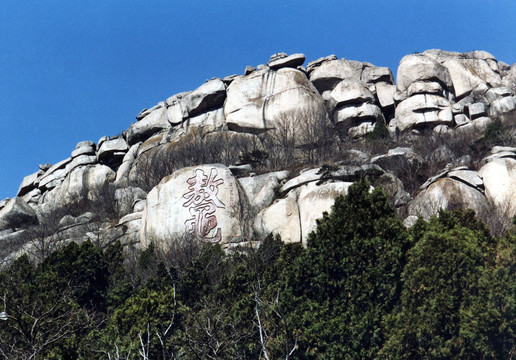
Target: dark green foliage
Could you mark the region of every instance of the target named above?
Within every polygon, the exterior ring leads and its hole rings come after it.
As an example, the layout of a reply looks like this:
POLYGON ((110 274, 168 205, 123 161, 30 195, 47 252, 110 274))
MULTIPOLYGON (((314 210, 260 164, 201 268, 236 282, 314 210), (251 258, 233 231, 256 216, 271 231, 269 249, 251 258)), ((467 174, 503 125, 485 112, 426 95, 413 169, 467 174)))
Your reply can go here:
POLYGON ((516 355, 516 236, 512 230, 504 239, 493 238, 484 224, 477 220, 472 211, 443 211, 429 221, 419 220, 409 231, 402 225, 388 204, 387 196, 379 189, 372 190, 368 182, 362 181, 350 187, 347 195, 337 198, 331 212, 318 221, 317 230, 309 236, 306 249, 299 244, 284 245, 278 236, 267 236, 258 249, 248 248, 227 255, 219 246, 191 243, 192 251, 176 251, 176 256, 190 254, 180 261, 172 261, 157 254, 152 246, 145 250, 130 265, 123 255, 121 243, 115 243, 103 251, 89 243, 71 244, 34 267, 25 255, 0 273, 0 311, 6 311, 9 320, 0 322, 0 358, 13 359, 43 358, 58 359, 167 359, 268 359, 505 359, 516 355))
MULTIPOLYGON (((503 358, 511 350, 511 346, 502 346, 502 342, 507 341, 512 344, 511 336, 502 336, 500 331, 503 320, 499 305, 509 299, 494 290, 501 285, 495 269, 495 241, 489 234, 485 226, 475 219, 472 211, 459 210, 455 212, 442 212, 427 223, 419 223, 413 233, 419 237, 417 243, 408 253, 408 261, 402 276, 403 288, 400 308, 389 316, 390 337, 382 352, 383 357, 405 359, 452 359, 503 358), (493 296, 498 298, 495 302, 493 296)), ((515 321, 513 312, 511 322, 515 321)))
POLYGON ((487 144, 492 146, 497 145, 502 145, 503 140, 503 136, 504 136, 507 130, 499 118, 495 118, 490 124, 488 124, 485 130, 483 138, 483 142, 487 144))
POLYGON ((54 286, 64 288, 72 288, 74 297, 79 305, 89 308, 94 308, 101 311, 105 311, 106 307, 106 300, 105 296, 109 283, 109 278, 108 263, 101 250, 97 248, 90 242, 85 242, 80 245, 72 243, 67 246, 62 250, 51 254, 41 265, 41 269, 47 276, 51 276, 54 282, 54 286))
POLYGON ((371 141, 388 139, 390 135, 387 127, 384 121, 377 121, 373 130, 373 131, 368 134, 367 135, 367 139, 371 141))
POLYGON ((355 184, 349 188, 347 196, 337 198, 331 213, 319 221, 317 231, 309 236, 306 254, 298 260, 296 272, 303 274, 292 280, 292 293, 306 304, 300 304, 302 311, 294 310, 302 322, 300 326, 310 335, 302 337, 301 348, 309 358, 321 358, 325 357, 359 359, 373 358, 382 345, 384 338, 381 322, 383 317, 388 314, 396 303, 401 290, 400 277, 404 262, 404 254, 409 246, 409 238, 405 229, 389 206, 387 196, 380 190, 376 189, 371 192, 369 182, 364 181, 355 184))
POLYGON ((326 181, 331 178, 332 172, 337 171, 338 167, 334 165, 327 164, 323 164, 317 173, 319 175, 321 175, 320 180, 315 184, 320 185, 322 184, 326 181))
POLYGON ((240 157, 240 161, 244 164, 249 164, 251 165, 253 169, 262 167, 265 165, 268 158, 268 154, 264 151, 258 150, 255 149, 248 152, 241 156, 240 157))

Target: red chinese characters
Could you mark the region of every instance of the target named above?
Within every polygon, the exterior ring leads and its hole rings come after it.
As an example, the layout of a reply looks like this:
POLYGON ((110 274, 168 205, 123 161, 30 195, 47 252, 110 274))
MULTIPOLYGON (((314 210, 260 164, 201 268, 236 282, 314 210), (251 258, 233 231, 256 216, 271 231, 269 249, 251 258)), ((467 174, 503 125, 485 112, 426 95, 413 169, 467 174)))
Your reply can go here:
POLYGON ((217 208, 225 209, 225 204, 220 201, 217 196, 219 186, 224 183, 223 179, 216 179, 218 173, 216 168, 211 168, 209 176, 206 176, 203 170, 199 169, 195 170, 195 176, 187 180, 189 191, 182 196, 188 200, 182 205, 188 208, 192 217, 185 222, 187 232, 193 235, 200 240, 207 241, 215 243, 221 241, 221 229, 217 227, 218 223, 215 214, 217 208))

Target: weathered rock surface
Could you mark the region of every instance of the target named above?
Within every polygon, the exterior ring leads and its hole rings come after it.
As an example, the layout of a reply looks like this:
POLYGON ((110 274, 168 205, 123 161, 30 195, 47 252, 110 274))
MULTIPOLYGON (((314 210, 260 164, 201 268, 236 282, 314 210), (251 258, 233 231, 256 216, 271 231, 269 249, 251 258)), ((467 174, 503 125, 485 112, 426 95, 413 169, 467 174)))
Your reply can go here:
POLYGON ((339 82, 331 92, 331 96, 334 101, 336 106, 348 104, 360 104, 366 102, 374 102, 374 96, 364 84, 360 82, 349 80, 343 80, 339 82))
POLYGON ((378 165, 385 170, 390 171, 395 171, 399 169, 412 169, 412 171, 423 165, 424 161, 415 151, 410 148, 406 148, 398 147, 399 148, 390 149, 387 154, 376 156, 371 159, 371 163, 378 165))
POLYGON ((320 218, 325 211, 329 212, 334 202, 336 196, 346 193, 348 188, 353 183, 343 182, 335 182, 318 185, 313 181, 289 192, 285 198, 276 201, 257 215, 254 224, 254 230, 258 236, 265 236, 270 233, 280 235, 283 241, 289 243, 294 243, 299 242, 306 245, 306 241, 310 232, 314 230, 316 225, 316 219, 320 218))
POLYGON ((436 181, 423 191, 410 203, 408 211, 409 215, 416 216, 420 216, 426 219, 433 215, 437 214, 440 209, 445 209, 470 208, 474 210, 478 216, 489 209, 488 202, 484 194, 473 187, 468 185, 461 181, 458 181, 448 177, 444 177, 436 181))
POLYGON ((295 114, 303 114, 307 117, 320 117, 323 111, 323 101, 317 91, 303 73, 298 70, 290 68, 282 68, 276 71, 257 71, 233 81, 227 89, 227 98, 223 108, 227 126, 231 130, 258 133, 278 127, 285 118, 295 114))
POLYGON ((451 52, 440 50, 428 50, 422 53, 443 65, 448 71, 452 82, 455 95, 458 99, 470 93, 476 87, 481 84, 486 84, 490 87, 501 86, 501 78, 498 72, 498 67, 496 59, 489 53, 482 51, 476 51, 468 53, 463 53, 451 52))
POLYGON ((19 197, 15 197, 8 202, 0 211, 0 231, 8 229, 14 229, 22 227, 26 227, 28 225, 37 224, 38 222, 37 214, 35 210, 19 197))
POLYGON ((102 199, 107 199, 104 201, 114 201, 109 196, 110 192, 109 190, 110 184, 114 181, 116 174, 112 169, 104 165, 97 164, 93 166, 92 165, 79 167, 71 171, 60 185, 48 192, 45 200, 53 207, 59 208, 85 200, 94 201, 98 201, 102 199))
POLYGON ((281 171, 261 175, 239 178, 238 180, 249 202, 249 206, 251 207, 253 215, 258 211, 263 209, 271 204, 275 198, 277 192, 281 185, 282 181, 288 177, 289 173, 288 171, 281 171))
POLYGON ((133 212, 135 203, 141 200, 146 200, 147 193, 140 188, 136 187, 129 186, 129 187, 120 188, 115 191, 114 196, 117 211, 119 216, 124 216, 133 212))
POLYGON ((112 162, 113 158, 123 158, 128 150, 129 148, 126 142, 123 138, 119 137, 118 138, 112 139, 102 142, 97 152, 97 158, 100 163, 107 162, 112 162))
POLYGON ((300 188, 297 201, 299 209, 300 224, 301 230, 301 241, 305 246, 309 233, 316 229, 316 220, 322 217, 323 212, 330 212, 337 196, 346 194, 348 189, 353 184, 348 182, 332 182, 319 185, 313 182, 300 188))
POLYGON ((288 56, 282 57, 278 57, 270 60, 268 64, 269 68, 273 69, 277 69, 281 68, 286 67, 296 68, 304 63, 305 59, 305 55, 300 53, 296 53, 288 56))
POLYGON ((186 107, 190 116, 199 115, 207 110, 223 106, 226 95, 226 88, 222 80, 218 79, 208 81, 185 97, 185 101, 186 107))
POLYGON ((274 203, 260 212, 256 217, 254 221, 254 232, 261 237, 270 234, 276 234, 281 236, 282 241, 289 243, 297 243, 302 241, 301 232, 300 216, 297 201, 298 192, 290 192, 286 198, 275 201, 274 203))
POLYGON ((247 236, 243 226, 243 206, 238 183, 236 179, 225 166, 218 164, 212 164, 180 169, 166 178, 148 194, 146 204, 142 218, 141 241, 144 248, 152 242, 157 246, 163 249, 167 249, 167 242, 179 237, 190 236, 203 241, 223 244, 240 241, 247 236))
POLYGON ((26 194, 32 190, 36 188, 36 182, 41 175, 43 175, 43 171, 39 170, 38 172, 32 174, 25 177, 19 187, 17 194, 17 196, 22 196, 26 194))
POLYGON ((396 108, 396 115, 395 123, 397 128, 402 131, 408 129, 432 125, 434 126, 439 124, 452 125, 453 123, 453 116, 450 103, 447 99, 439 96, 428 94, 417 94, 401 102, 396 108))
POLYGON ((91 141, 82 141, 77 144, 75 150, 71 153, 71 157, 74 158, 81 155, 95 155, 96 149, 95 143, 91 141))
POLYGON ((203 241, 221 243, 226 250, 276 232, 287 242, 304 242, 323 211, 329 211, 336 195, 345 193, 352 182, 364 178, 386 190, 397 213, 412 225, 418 216, 429 217, 441 208, 471 207, 479 214, 492 212, 509 216, 516 214, 513 198, 516 191, 516 148, 496 147, 483 159, 456 149, 462 145, 452 142, 455 136, 464 141, 464 149, 482 137, 488 125, 498 118, 509 128, 516 106, 516 65, 509 66, 485 52, 458 53, 429 49, 422 54, 411 54, 401 59, 395 84, 391 70, 364 62, 342 59, 332 55, 311 62, 304 68, 305 55, 280 53, 272 55, 267 65, 248 66, 243 75, 232 75, 207 81, 194 90, 173 95, 136 115, 138 121, 115 137, 104 136, 98 142, 80 141, 68 158, 54 165, 39 165, 40 170, 24 178, 14 199, 0 200, 0 243, 19 246, 16 251, 8 254, 0 248, 0 258, 13 259, 24 251, 35 251, 28 240, 39 222, 51 220, 53 227, 60 220, 58 232, 48 239, 62 242, 92 240, 100 245, 120 240, 125 247, 138 249, 153 241, 166 251, 168 241, 178 237, 194 237, 203 241), (267 169, 283 170, 272 161, 282 143, 294 160, 287 170, 263 173, 267 169), (367 135, 385 123, 390 141, 371 142, 367 135), (200 149, 204 144, 229 166, 197 164, 210 161, 200 149), (427 165, 442 167, 449 164, 443 171, 426 175, 431 178, 418 189, 421 173, 427 171, 427 165), (306 156, 322 139, 329 139, 320 160, 306 156), (198 165, 178 170, 174 156, 185 156, 185 163, 198 165), (432 153, 425 153, 423 136, 432 136, 432 153), (265 161, 256 163, 248 157, 255 150, 265 161), (173 174, 151 189, 161 178, 174 170, 173 174), (310 167, 289 179, 303 166, 310 167), (418 170, 417 176, 401 176, 418 170), (419 183, 408 185, 408 177, 419 183))
POLYGON ((501 213, 506 214, 510 217, 516 215, 516 159, 508 157, 501 157, 501 156, 486 163, 478 172, 480 177, 482 177, 484 184, 486 196, 494 203, 496 207, 501 213))
POLYGON ((418 82, 432 81, 440 83, 442 87, 448 89, 452 87, 452 80, 448 69, 431 57, 424 53, 422 54, 413 54, 403 57, 398 68, 397 75, 397 89, 401 92, 407 91, 412 84, 418 82))
POLYGON ((146 139, 152 135, 162 130, 170 127, 170 123, 168 122, 167 111, 165 107, 161 107, 153 111, 143 118, 137 122, 132 124, 129 128, 127 132, 127 144, 132 145, 138 142, 146 139))
POLYGON ((310 80, 321 94, 325 91, 331 90, 341 81, 345 79, 350 79, 361 80, 362 70, 363 66, 361 62, 343 59, 336 60, 324 61, 310 73, 310 80))

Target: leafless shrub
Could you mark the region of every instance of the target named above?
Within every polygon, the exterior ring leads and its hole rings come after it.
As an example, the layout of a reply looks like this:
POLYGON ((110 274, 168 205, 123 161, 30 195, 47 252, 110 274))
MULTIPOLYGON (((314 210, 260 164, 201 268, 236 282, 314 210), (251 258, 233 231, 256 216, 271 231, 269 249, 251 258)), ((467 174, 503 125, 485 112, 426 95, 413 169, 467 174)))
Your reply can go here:
POLYGON ((189 133, 185 135, 177 142, 172 142, 160 145, 142 154, 137 158, 133 167, 137 175, 131 181, 131 186, 137 186, 148 192, 155 186, 165 177, 171 174, 176 170, 182 168, 200 164, 219 163, 226 165, 238 164, 242 155, 257 149, 262 149, 258 139, 251 135, 239 134, 224 132, 204 133, 200 130, 192 129, 189 133))
POLYGON ((274 121, 274 129, 269 130, 262 136, 263 146, 268 151, 267 170, 276 170, 290 168, 300 165, 311 165, 320 164, 334 157, 337 151, 338 138, 335 130, 323 111, 309 111, 305 109, 294 112, 285 112, 280 114, 274 121))
POLYGON ((510 230, 513 226, 513 218, 516 213, 516 204, 513 200, 509 200, 501 204, 500 203, 496 203, 492 200, 488 200, 488 206, 481 212, 477 216, 489 227, 491 234, 495 237, 503 237, 509 229, 510 230))
POLYGON ((187 269, 194 264, 195 260, 201 257, 206 248, 204 243, 193 235, 185 233, 184 235, 175 237, 173 240, 168 243, 168 247, 166 250, 157 248, 155 251, 159 259, 163 261, 168 268, 173 267, 176 271, 179 277, 182 277, 187 269))
POLYGON ((230 309, 225 308, 216 303, 207 301, 202 301, 197 311, 193 312, 189 312, 185 318, 185 328, 186 352, 194 358, 201 359, 246 359, 245 346, 253 334, 248 334, 240 329, 240 323, 236 322, 230 314, 230 309))

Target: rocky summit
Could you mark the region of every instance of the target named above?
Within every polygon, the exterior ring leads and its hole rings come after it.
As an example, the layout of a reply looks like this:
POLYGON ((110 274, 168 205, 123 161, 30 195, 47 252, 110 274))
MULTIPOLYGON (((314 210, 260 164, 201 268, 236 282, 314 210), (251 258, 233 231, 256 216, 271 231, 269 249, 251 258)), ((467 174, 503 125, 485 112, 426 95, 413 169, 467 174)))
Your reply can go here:
POLYGON ((242 74, 210 79, 192 91, 176 94, 140 112, 133 123, 119 135, 102 137, 98 142, 82 141, 61 163, 43 165, 22 180, 16 197, 0 201, 0 257, 5 264, 25 252, 38 260, 67 243, 90 240, 101 247, 119 240, 127 250, 144 248, 152 244, 166 252, 176 239, 191 238, 220 245, 227 250, 243 244, 255 245, 269 233, 279 234, 284 242, 305 244, 319 217, 331 209, 335 197, 346 192, 354 181, 367 178, 373 187, 381 186, 390 196, 392 205, 408 227, 420 217, 428 218, 442 209, 471 208, 497 233, 503 232, 516 212, 516 99, 516 65, 510 66, 484 51, 461 53, 437 50, 403 56, 400 62, 395 83, 391 69, 331 55, 305 64, 305 54, 274 53, 266 64, 243 67, 242 74))

